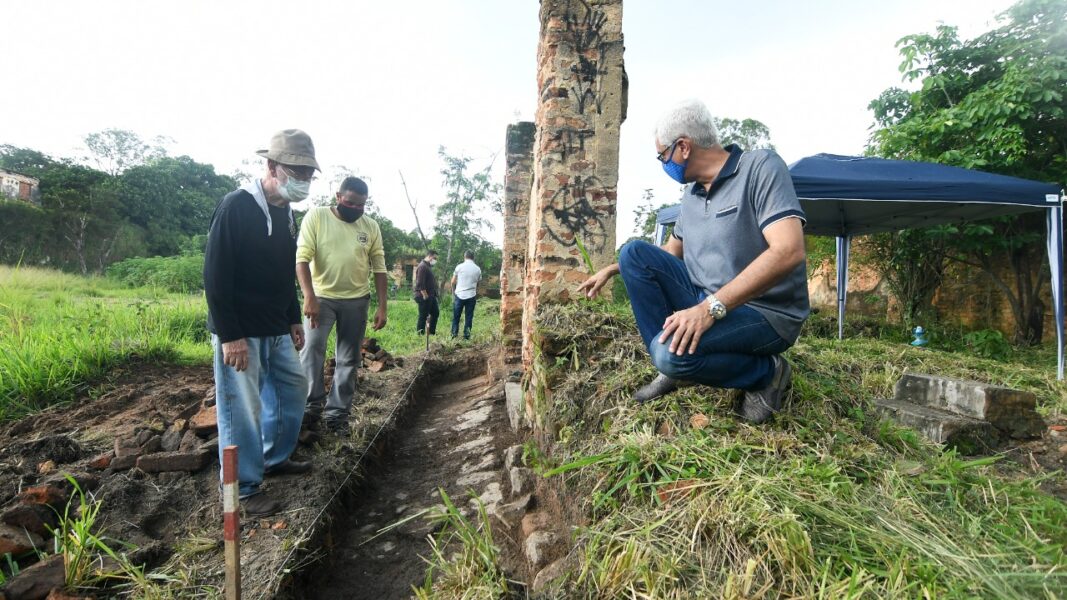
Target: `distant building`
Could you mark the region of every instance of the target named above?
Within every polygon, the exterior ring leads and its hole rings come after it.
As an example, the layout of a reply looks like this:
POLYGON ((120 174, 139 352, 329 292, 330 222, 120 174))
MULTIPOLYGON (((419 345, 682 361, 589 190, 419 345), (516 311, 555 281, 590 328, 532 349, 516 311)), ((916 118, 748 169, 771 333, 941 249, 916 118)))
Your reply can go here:
POLYGON ((11 198, 30 202, 35 204, 39 203, 39 180, 31 177, 0 169, 0 196, 5 196, 11 198))

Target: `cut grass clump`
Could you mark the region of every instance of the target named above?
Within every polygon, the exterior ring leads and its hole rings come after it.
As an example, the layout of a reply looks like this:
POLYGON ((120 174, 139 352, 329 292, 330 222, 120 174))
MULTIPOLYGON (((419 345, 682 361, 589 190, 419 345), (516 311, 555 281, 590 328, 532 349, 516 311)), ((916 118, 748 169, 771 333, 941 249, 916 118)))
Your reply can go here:
POLYGON ((997 383, 1035 392, 1045 414, 1060 414, 1067 389, 1046 364, 996 361, 955 353, 914 349, 898 342, 804 338, 786 355, 795 367, 792 403, 772 423, 751 427, 732 416, 736 393, 699 386, 686 388, 644 406, 634 405, 629 395, 655 375, 629 315, 607 304, 585 302, 542 308, 540 370, 547 384, 538 419, 557 434, 544 462, 559 465, 545 474, 563 478, 569 496, 580 500, 587 525, 578 529, 575 547, 581 566, 567 585, 568 597, 654 598, 914 598, 1059 598, 1067 587, 1067 504, 1040 490, 1044 479, 1063 477, 1062 473, 1033 477, 996 463, 999 456, 968 459, 921 440, 915 433, 873 417, 871 399, 890 395, 902 372, 917 371, 997 383))

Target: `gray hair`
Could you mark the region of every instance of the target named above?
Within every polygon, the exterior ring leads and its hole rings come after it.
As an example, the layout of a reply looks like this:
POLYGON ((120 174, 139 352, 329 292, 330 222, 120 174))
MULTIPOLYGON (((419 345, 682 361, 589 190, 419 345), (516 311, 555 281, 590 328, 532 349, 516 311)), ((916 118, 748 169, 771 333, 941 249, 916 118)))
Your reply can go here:
POLYGON ((656 142, 665 145, 669 145, 682 136, 690 138, 696 146, 707 148, 720 144, 717 128, 714 119, 704 103, 697 99, 688 99, 676 105, 662 115, 657 123, 655 130, 656 142))

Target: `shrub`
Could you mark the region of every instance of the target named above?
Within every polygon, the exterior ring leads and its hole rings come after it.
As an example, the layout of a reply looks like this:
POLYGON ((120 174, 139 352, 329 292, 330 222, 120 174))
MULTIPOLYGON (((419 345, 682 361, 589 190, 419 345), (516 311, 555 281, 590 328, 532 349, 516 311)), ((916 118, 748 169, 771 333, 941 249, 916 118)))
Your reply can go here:
POLYGON ((130 258, 111 265, 106 272, 109 277, 131 287, 154 287, 176 292, 195 292, 203 289, 203 254, 189 254, 177 256, 142 258, 130 258))

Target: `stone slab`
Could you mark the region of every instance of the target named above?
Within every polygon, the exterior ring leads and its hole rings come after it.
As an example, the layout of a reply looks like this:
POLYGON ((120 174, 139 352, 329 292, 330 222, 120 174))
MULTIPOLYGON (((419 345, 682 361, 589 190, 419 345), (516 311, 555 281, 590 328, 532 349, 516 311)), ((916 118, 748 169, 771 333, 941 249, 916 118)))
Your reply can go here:
POLYGON ((554 532, 548 531, 535 531, 526 538, 524 545, 524 552, 527 559, 535 568, 545 565, 548 561, 548 550, 559 541, 559 537, 554 532))
POLYGON ((1040 436, 1046 425, 1036 411, 1036 397, 1033 393, 984 383, 916 373, 907 373, 896 384, 895 399, 947 411, 958 415, 987 421, 1010 437, 1023 439, 1040 436))
POLYGON ((900 424, 914 429, 931 441, 953 447, 966 454, 971 454, 990 450, 1000 442, 999 431, 988 422, 952 413, 942 410, 895 399, 876 399, 874 402, 876 411, 900 424))
POLYGON ((521 383, 512 382, 505 382, 505 388, 506 408, 510 425, 513 431, 518 432, 524 427, 525 405, 521 383))

